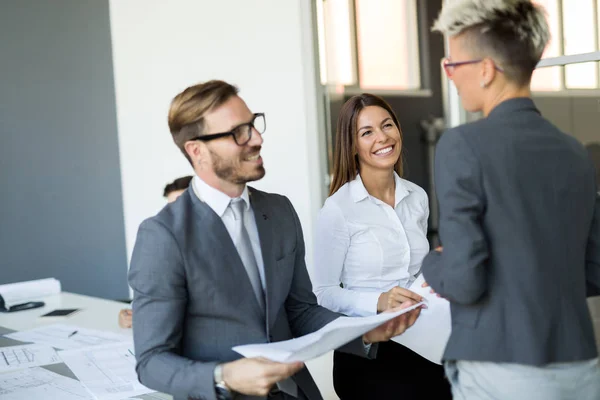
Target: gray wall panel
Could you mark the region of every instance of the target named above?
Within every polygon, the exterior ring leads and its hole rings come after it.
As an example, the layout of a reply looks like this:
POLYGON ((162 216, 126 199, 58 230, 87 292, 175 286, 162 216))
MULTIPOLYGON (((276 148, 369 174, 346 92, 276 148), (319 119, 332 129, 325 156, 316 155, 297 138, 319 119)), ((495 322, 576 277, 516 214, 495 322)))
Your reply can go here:
POLYGON ((127 261, 125 242, 110 32, 108 0, 55 0, 50 2, 27 0, 14 1, 0 0, 0 7, 0 154, 0 283, 48 277, 61 279, 63 290, 109 298, 124 298, 129 296, 126 281, 127 261))

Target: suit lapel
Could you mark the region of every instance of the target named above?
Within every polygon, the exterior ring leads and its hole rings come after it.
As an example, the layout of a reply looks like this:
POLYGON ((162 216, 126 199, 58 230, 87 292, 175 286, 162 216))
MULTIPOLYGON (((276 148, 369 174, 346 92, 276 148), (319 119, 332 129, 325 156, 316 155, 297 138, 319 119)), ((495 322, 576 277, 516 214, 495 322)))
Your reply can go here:
POLYGON ((190 194, 195 212, 198 217, 197 222, 200 226, 200 232, 210 230, 210 233, 203 236, 210 242, 209 246, 217 250, 216 254, 222 255, 222 260, 215 263, 219 270, 214 272, 217 279, 234 279, 234 286, 235 290, 232 295, 239 294, 239 290, 243 291, 245 298, 253 298, 249 301, 252 305, 252 309, 256 317, 263 320, 263 312, 260 307, 253 290, 252 285, 236 248, 222 220, 207 204, 203 202, 190 190, 190 194))
POLYGON ((263 261, 266 287, 265 295, 266 307, 266 312, 267 334, 270 329, 271 325, 274 321, 276 309, 276 303, 273 297, 273 289, 276 282, 275 258, 272 252, 276 246, 273 246, 274 235, 273 228, 273 223, 270 218, 270 214, 266 207, 263 195, 249 187, 250 195, 250 200, 253 210, 259 237, 263 261))

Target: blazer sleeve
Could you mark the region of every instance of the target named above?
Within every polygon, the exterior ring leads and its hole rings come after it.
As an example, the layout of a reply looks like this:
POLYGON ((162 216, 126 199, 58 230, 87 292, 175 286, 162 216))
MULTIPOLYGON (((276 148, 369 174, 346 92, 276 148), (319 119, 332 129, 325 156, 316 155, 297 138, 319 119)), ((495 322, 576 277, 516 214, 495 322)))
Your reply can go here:
POLYGON ((431 251, 423 261, 422 270, 426 281, 438 294, 452 302, 466 305, 476 303, 486 291, 486 264, 489 254, 481 223, 481 219, 485 209, 485 200, 482 182, 482 174, 479 161, 458 130, 452 129, 443 134, 436 148, 435 165, 435 184, 440 213, 439 232, 443 248, 442 252, 431 251))
MULTIPOLYGON (((296 244, 294 273, 289 293, 285 303, 286 310, 292 333, 296 338, 313 332, 318 330, 328 323, 340 317, 341 315, 318 305, 316 297, 313 292, 305 261, 305 246, 302 229, 298 216, 289 200, 286 197, 286 201, 293 219, 295 228, 296 244)), ((344 352, 362 356, 375 357, 377 348, 377 345, 367 346, 363 345, 362 338, 358 338, 337 349, 344 352)))
POLYGON ((596 193, 594 212, 588 240, 586 255, 586 277, 588 284, 594 286, 596 290, 590 290, 590 292, 597 293, 600 291, 600 192, 596 193))
POLYGON ((350 316, 368 316, 377 314, 377 303, 381 292, 359 292, 340 287, 341 277, 347 252, 350 245, 350 238, 347 225, 341 210, 335 203, 328 201, 319 214, 316 226, 315 249, 315 261, 312 273, 314 288, 319 304, 331 310, 350 316))
POLYGON ((213 381, 213 373, 216 363, 206 363, 191 360, 181 356, 181 345, 186 306, 188 300, 182 256, 175 238, 165 226, 155 219, 150 219, 143 222, 139 229, 132 257, 129 275, 129 283, 134 292, 133 309, 133 327, 135 350, 137 362, 136 369, 140 382, 149 388, 183 398, 202 398, 210 400, 216 400, 213 381))

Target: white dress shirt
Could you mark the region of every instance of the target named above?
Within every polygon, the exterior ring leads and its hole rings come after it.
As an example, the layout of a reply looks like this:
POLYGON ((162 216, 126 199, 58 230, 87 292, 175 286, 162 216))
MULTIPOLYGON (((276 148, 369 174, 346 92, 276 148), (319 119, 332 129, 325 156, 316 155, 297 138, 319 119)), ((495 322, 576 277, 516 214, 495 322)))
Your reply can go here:
MULTIPOLYGON (((235 227, 240 222, 235 220, 233 212, 229 205, 232 199, 224 193, 210 186, 197 176, 193 176, 192 187, 193 191, 198 198, 205 203, 221 218, 236 248, 238 248, 238 244, 240 239, 239 234, 240 230, 235 227)), ((244 203, 245 210, 244 215, 244 224, 248 233, 251 242, 251 246, 258 266, 263 291, 266 291, 266 285, 263 260, 259 236, 253 211, 250 202, 248 190, 247 186, 245 186, 240 198, 244 203)))
POLYGON ((315 258, 312 274, 314 290, 320 305, 349 316, 369 316, 377 313, 377 304, 380 294, 389 290, 395 286, 408 287, 419 273, 422 261, 430 249, 427 238, 428 198, 424 190, 394 173, 395 183, 395 208, 369 195, 359 174, 355 180, 347 183, 327 199, 318 217, 316 231, 315 258))

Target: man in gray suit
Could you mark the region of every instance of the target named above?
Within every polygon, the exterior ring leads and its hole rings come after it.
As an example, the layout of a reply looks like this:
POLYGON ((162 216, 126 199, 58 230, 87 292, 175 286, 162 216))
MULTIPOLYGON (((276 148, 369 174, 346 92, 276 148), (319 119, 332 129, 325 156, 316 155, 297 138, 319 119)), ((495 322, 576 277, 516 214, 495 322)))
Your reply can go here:
MULTIPOLYGON (((140 226, 130 268, 129 281, 134 291, 133 322, 138 374, 141 382, 151 388, 174 395, 176 399, 242 399, 259 398, 320 400, 321 396, 309 373, 301 363, 284 364, 256 358, 244 359, 230 349, 236 345, 282 341, 307 334, 319 329, 340 316, 317 305, 305 264, 305 249, 300 222, 289 200, 282 196, 266 193, 247 187, 246 182, 261 179, 265 173, 260 152, 266 126, 264 114, 251 112, 232 85, 222 81, 212 81, 190 87, 174 98, 169 113, 169 126, 174 140, 196 172, 189 189, 175 201, 140 226)), ((369 344, 390 339, 413 324, 420 311, 416 310, 401 316, 347 344, 342 350, 371 357, 376 349, 369 344)))
POLYGON ((582 144, 562 132, 540 115, 531 98, 529 86, 533 70, 540 59, 549 37, 548 28, 543 11, 529 0, 494 1, 486 0, 456 0, 445 5, 434 27, 448 36, 450 58, 443 65, 449 78, 453 80, 465 108, 471 112, 482 111, 484 119, 451 129, 443 134, 436 148, 435 182, 440 208, 440 233, 443 249, 430 253, 423 261, 423 274, 430 287, 451 302, 452 332, 444 353, 447 375, 452 383, 454 399, 600 400, 600 374, 593 329, 586 299, 586 281, 600 287, 600 201, 597 194, 594 169, 582 144))

